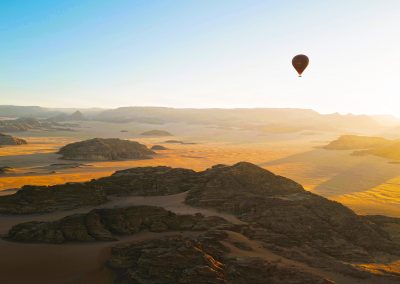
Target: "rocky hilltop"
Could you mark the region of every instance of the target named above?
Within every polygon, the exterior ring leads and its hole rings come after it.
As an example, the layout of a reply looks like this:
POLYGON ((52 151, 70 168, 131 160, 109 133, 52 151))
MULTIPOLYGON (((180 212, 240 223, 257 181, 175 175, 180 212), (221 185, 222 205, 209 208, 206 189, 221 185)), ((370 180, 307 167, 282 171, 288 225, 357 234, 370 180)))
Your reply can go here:
POLYGON ((72 160, 80 160, 103 161, 117 160, 136 159, 146 159, 151 157, 155 153, 144 145, 134 141, 124 140, 113 138, 106 139, 98 138, 88 140, 69 144, 61 148, 58 153, 61 154, 63 159, 72 160))
MULTIPOLYGON (((245 283, 260 284, 264 283, 279 284, 285 283, 296 284, 325 284, 334 283, 321 276, 308 272, 297 267, 253 257, 234 257, 230 254, 230 250, 221 243, 229 243, 229 234, 225 231, 210 231, 194 238, 175 236, 128 245, 114 247, 111 252, 111 257, 106 265, 112 271, 115 283, 158 283, 162 284, 177 283, 218 283, 222 284, 233 283, 245 283)), ((247 252, 251 254, 252 248, 247 248, 247 252)))
POLYGON ((118 239, 118 236, 131 235, 144 231, 156 232, 177 231, 202 231, 221 226, 228 225, 228 222, 219 217, 205 217, 201 214, 191 215, 177 215, 160 207, 146 206, 135 206, 126 208, 100 209, 93 210, 86 214, 78 214, 66 217, 58 221, 52 222, 32 222, 24 223, 14 226, 9 232, 8 236, 11 240, 26 242, 62 243, 70 241, 78 242, 99 241, 114 241, 118 239))
POLYGON ((112 241, 124 235, 133 235, 142 231, 161 232, 177 232, 178 236, 146 241, 113 248, 107 268, 111 270, 115 283, 195 283, 198 279, 207 283, 267 283, 303 283, 330 283, 326 273, 338 273, 352 279, 367 279, 375 276, 365 263, 375 264, 384 263, 379 272, 384 283, 394 283, 400 280, 400 276, 388 263, 400 260, 400 219, 381 216, 360 216, 344 206, 304 190, 300 184, 249 163, 243 162, 231 166, 218 165, 201 172, 185 169, 162 167, 143 167, 119 171, 111 176, 84 183, 68 184, 49 187, 25 187, 13 195, 0 197, 0 213, 33 213, 105 203, 114 196, 161 196, 186 192, 185 203, 193 208, 205 208, 235 216, 243 223, 234 225, 218 217, 211 218, 200 215, 178 215, 158 207, 132 207, 105 209, 95 209, 85 214, 73 215, 51 222, 27 222, 15 226, 8 232, 8 238, 13 241, 63 243, 70 241, 112 241), (279 263, 270 262, 270 255, 276 255, 281 259, 279 263), (185 232, 202 231, 188 236, 185 232))
POLYGON ((20 145, 27 144, 26 140, 19 138, 18 138, 8 135, 0 133, 0 146, 16 145, 20 145))

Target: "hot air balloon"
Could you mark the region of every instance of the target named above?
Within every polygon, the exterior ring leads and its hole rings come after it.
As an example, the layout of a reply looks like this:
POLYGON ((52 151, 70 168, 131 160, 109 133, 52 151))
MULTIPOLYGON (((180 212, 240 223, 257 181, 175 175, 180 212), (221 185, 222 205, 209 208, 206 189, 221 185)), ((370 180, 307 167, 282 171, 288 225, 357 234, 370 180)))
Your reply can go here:
POLYGON ((306 55, 300 54, 298 55, 296 55, 292 60, 292 64, 294 68, 295 68, 299 75, 300 78, 302 74, 304 70, 305 70, 309 63, 309 59, 306 55))

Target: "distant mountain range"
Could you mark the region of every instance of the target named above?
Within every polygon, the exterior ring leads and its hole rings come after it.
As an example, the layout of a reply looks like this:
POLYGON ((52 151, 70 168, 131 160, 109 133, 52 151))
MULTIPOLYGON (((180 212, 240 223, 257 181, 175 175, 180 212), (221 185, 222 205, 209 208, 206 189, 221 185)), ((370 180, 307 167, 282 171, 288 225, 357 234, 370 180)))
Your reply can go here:
POLYGON ((212 125, 227 127, 235 127, 247 129, 255 129, 267 132, 293 132, 305 130, 325 130, 323 131, 335 130, 356 131, 360 129, 367 129, 371 131, 377 131, 386 127, 400 126, 400 120, 392 116, 388 116, 352 115, 353 114, 342 115, 337 113, 331 114, 321 114, 315 111, 308 109, 274 108, 248 108, 226 109, 190 109, 158 107, 124 107, 113 109, 100 109, 92 108, 88 109, 68 108, 45 108, 37 106, 0 106, 0 117, 7 117, 11 118, 24 117, 31 117, 39 119, 49 119, 55 121, 70 120, 75 117, 115 123, 134 122, 150 124, 178 123, 183 122, 189 124, 212 125))

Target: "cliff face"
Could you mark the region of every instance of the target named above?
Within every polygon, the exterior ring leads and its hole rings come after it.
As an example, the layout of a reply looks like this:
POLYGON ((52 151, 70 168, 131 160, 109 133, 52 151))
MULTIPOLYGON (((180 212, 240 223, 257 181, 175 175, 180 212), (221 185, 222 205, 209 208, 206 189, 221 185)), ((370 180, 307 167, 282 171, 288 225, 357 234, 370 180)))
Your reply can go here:
POLYGON ((20 145, 27 144, 27 142, 23 139, 18 138, 8 135, 0 133, 0 145, 20 145))
POLYGON ((144 145, 133 141, 117 139, 106 139, 96 138, 88 140, 69 144, 61 148, 58 153, 61 154, 63 159, 74 160, 84 160, 103 161, 114 160, 137 159, 144 159, 151 158, 151 155, 156 154, 144 145))

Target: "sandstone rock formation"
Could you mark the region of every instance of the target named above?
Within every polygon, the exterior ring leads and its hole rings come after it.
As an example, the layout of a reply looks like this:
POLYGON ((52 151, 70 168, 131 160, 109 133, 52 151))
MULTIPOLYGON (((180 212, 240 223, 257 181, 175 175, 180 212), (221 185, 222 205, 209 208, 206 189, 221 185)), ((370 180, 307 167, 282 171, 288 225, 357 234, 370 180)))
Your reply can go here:
POLYGON ((114 247, 111 252, 111 258, 106 265, 112 270, 114 283, 158 283, 162 284, 177 283, 219 283, 223 284, 232 283, 243 283, 262 284, 266 283, 277 284, 285 283, 298 284, 308 283, 313 284, 334 283, 324 278, 288 265, 273 263, 257 258, 246 257, 238 258, 228 256, 229 250, 220 243, 226 239, 227 235, 224 231, 211 231, 196 238, 187 238, 180 236, 174 236, 156 240, 146 241, 141 243, 114 247))
MULTIPOLYGON (((192 206, 212 209, 235 215, 244 224, 235 226, 218 217, 205 217, 201 215, 177 215, 161 208, 148 206, 106 209, 95 209, 86 214, 73 215, 54 222, 33 222, 16 225, 9 232, 9 238, 16 241, 61 243, 71 241, 98 241, 115 240, 121 235, 131 235, 143 230, 155 232, 204 230, 208 232, 199 237, 155 240, 113 249, 108 266, 112 270, 116 283, 196 283, 195 279, 211 283, 330 283, 324 278, 288 265, 268 262, 264 259, 251 259, 246 253, 243 258, 232 257, 232 252, 227 249, 224 234, 236 233, 277 255, 316 269, 344 274, 354 278, 372 277, 371 272, 360 267, 358 263, 372 263, 384 259, 400 259, 400 219, 381 216, 359 216, 345 206, 306 191, 296 182, 274 174, 253 164, 242 162, 232 166, 218 165, 201 172, 185 169, 162 167, 142 167, 119 171, 111 176, 84 183, 73 183, 48 187, 25 187, 14 195, 0 197, 0 213, 36 213, 106 203, 109 196, 150 195, 158 196, 187 192, 186 203, 192 206)), ((255 247, 236 242, 230 243, 238 249, 250 252, 255 247)), ((380 271, 382 275, 398 280, 398 274, 380 271)))
POLYGON ((27 144, 26 140, 18 138, 8 135, 0 133, 0 146, 18 145, 20 145, 27 144))
POLYGON ((74 160, 83 160, 102 161, 115 160, 138 159, 146 159, 151 157, 155 153, 149 149, 144 145, 134 141, 124 140, 113 138, 107 139, 96 138, 88 140, 69 144, 61 148, 58 153, 61 154, 63 159, 74 160))
POLYGON ((58 221, 52 222, 29 222, 16 225, 9 231, 8 238, 15 241, 26 242, 61 243, 69 241, 87 242, 88 241, 110 241, 117 240, 119 236, 128 235, 132 235, 141 231, 161 232, 170 231, 203 231, 220 226, 228 225, 230 223, 219 217, 205 217, 201 214, 191 215, 177 215, 160 207, 146 206, 133 206, 135 207, 104 209, 99 209, 93 210, 86 214, 78 214, 66 217, 58 221))

